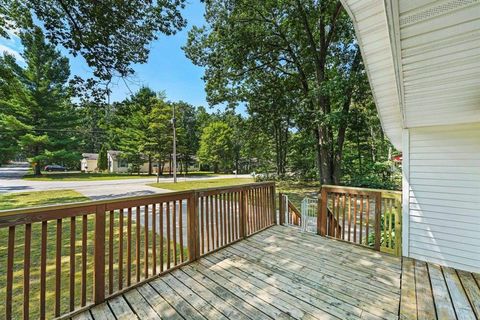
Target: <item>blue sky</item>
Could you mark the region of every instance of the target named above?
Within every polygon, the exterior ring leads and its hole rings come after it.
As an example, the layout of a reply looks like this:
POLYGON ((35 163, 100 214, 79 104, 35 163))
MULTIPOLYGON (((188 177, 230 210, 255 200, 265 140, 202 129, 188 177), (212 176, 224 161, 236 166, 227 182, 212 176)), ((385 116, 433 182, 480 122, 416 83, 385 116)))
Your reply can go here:
MULTIPOLYGON (((136 65, 134 68, 136 72, 133 78, 127 83, 129 88, 134 92, 143 85, 148 86, 156 91, 165 91, 167 98, 173 101, 182 100, 196 106, 207 106, 204 84, 201 78, 203 74, 203 69, 196 66, 187 58, 181 48, 186 43, 188 32, 194 25, 204 25, 204 4, 197 0, 189 0, 183 14, 189 23, 185 29, 173 36, 160 35, 159 39, 151 44, 151 50, 148 63, 143 65, 136 65)), ((72 73, 86 78, 92 75, 91 70, 81 57, 74 58, 69 55, 72 73)), ((22 50, 18 37, 12 37, 12 39, 6 39, 0 38, 0 51, 7 51, 20 58, 18 53, 22 50)), ((112 89, 111 101, 119 101, 130 95, 130 91, 122 81, 118 79, 112 89)))

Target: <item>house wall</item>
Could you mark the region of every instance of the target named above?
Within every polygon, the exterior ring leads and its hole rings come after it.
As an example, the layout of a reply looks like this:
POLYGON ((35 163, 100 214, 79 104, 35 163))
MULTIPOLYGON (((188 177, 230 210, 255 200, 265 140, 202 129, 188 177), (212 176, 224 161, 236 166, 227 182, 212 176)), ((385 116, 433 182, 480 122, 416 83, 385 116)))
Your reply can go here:
MULTIPOLYGON (((127 173, 129 169, 127 165, 127 167, 119 167, 119 160, 117 159, 112 160, 109 156, 109 160, 110 164, 109 169, 110 173, 127 173)), ((146 161, 140 168, 140 172, 143 173, 148 173, 149 164, 146 161)))
POLYGON ((97 170, 97 160, 92 160, 82 159, 81 162, 81 171, 88 172, 93 172, 97 170))
POLYGON ((414 258, 475 272, 480 272, 480 124, 466 124, 417 128, 410 128, 404 136, 404 215, 403 219, 404 229, 404 254, 414 258))

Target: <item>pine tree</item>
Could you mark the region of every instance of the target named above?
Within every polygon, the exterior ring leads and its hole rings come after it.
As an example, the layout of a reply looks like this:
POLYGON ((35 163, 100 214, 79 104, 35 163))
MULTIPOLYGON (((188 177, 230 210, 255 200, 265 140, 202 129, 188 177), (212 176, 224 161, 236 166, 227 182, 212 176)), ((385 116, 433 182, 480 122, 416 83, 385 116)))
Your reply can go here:
POLYGON ((104 144, 102 146, 99 153, 97 166, 99 171, 104 171, 108 169, 108 162, 107 153, 107 149, 104 144))
MULTIPOLYGON (((16 139, 10 142, 18 146, 35 166, 35 175, 41 174, 40 168, 45 164, 56 163, 70 166, 77 165, 81 155, 76 151, 77 141, 75 135, 70 130, 75 127, 76 113, 69 99, 69 92, 67 84, 70 73, 68 59, 62 56, 55 46, 46 42, 41 29, 36 28, 28 32, 24 32, 20 35, 24 49, 22 56, 25 61, 25 67, 20 66, 12 56, 6 55, 0 59, 0 80, 7 83, 6 87, 2 88, 3 104, 8 105, 7 111, 1 111, 8 116, 13 116, 18 121, 16 125, 20 128, 16 139)), ((3 119, 7 119, 4 114, 3 119)))

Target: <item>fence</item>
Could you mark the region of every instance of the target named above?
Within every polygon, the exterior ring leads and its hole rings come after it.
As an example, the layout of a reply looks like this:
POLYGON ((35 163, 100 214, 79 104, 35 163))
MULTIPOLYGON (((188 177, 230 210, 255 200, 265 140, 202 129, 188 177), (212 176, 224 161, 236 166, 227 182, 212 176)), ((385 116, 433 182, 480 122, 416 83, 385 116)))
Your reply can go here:
POLYGON ((318 204, 318 200, 306 197, 301 201, 301 226, 303 231, 308 232, 317 232, 317 220, 318 204))
POLYGON ((126 290, 197 259, 202 256, 275 224, 274 183, 261 183, 229 187, 186 191, 140 197, 82 203, 21 210, 0 211, 0 297, 6 303, 2 307, 6 319, 23 317, 43 319, 62 316, 66 317, 93 304, 97 304, 126 290))
POLYGON ((301 217, 302 217, 301 213, 289 200, 287 195, 279 192, 279 218, 280 224, 284 225, 299 226, 301 225, 301 217))
POLYGON ((317 219, 318 229, 318 233, 323 236, 328 236, 366 246, 372 247, 376 250, 390 253, 401 256, 401 192, 382 190, 357 188, 334 186, 323 186, 321 192, 319 200, 320 204, 317 219))

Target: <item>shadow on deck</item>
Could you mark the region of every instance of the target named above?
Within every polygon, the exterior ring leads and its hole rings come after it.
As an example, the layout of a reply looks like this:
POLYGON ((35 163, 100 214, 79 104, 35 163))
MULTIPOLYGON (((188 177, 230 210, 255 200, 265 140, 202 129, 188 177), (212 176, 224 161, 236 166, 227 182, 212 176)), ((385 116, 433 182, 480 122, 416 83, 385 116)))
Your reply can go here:
POLYGON ((477 319, 480 315, 480 275, 459 271, 409 259, 403 259, 345 243, 302 232, 295 228, 275 226, 242 241, 238 242, 111 299, 77 315, 72 319, 294 319, 457 319, 477 319))

